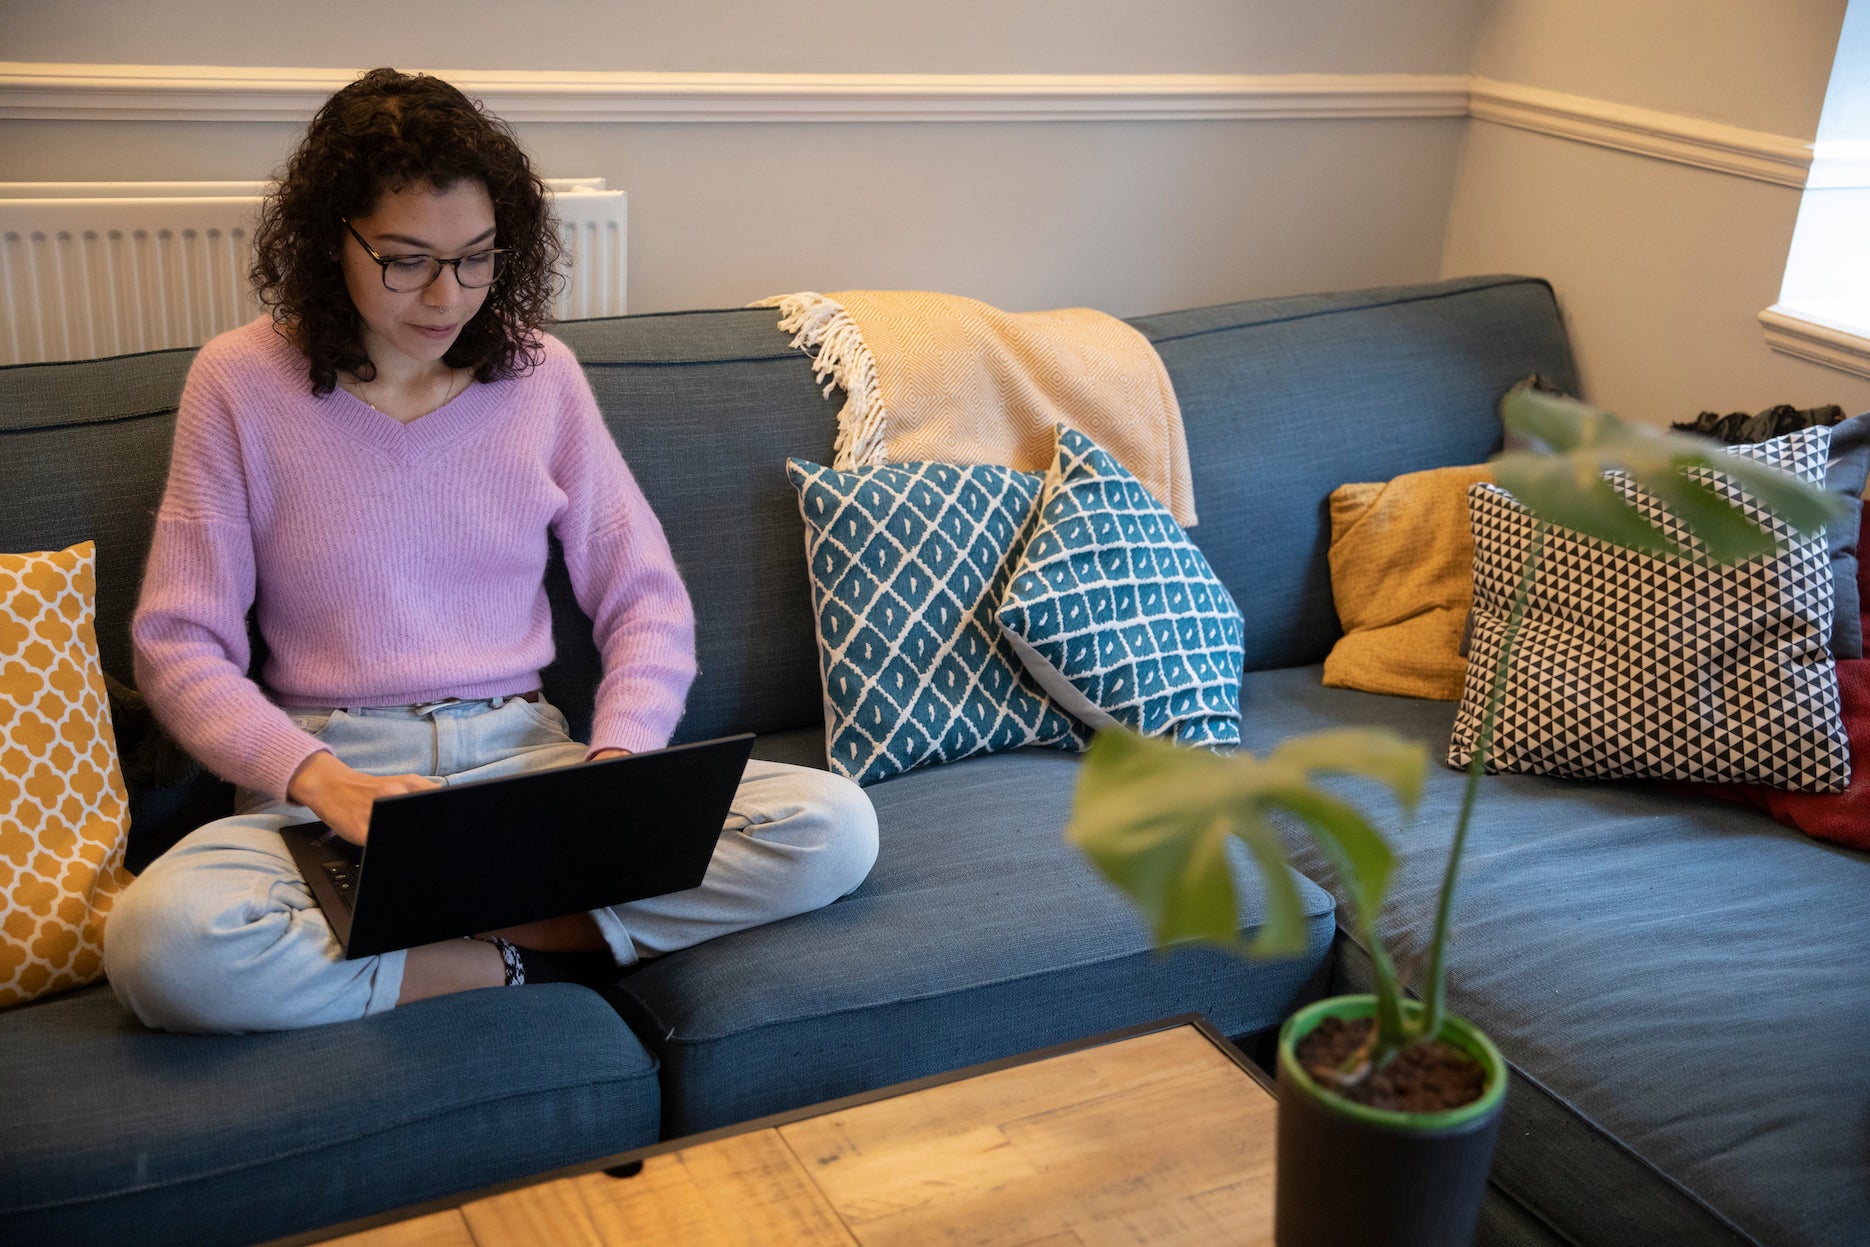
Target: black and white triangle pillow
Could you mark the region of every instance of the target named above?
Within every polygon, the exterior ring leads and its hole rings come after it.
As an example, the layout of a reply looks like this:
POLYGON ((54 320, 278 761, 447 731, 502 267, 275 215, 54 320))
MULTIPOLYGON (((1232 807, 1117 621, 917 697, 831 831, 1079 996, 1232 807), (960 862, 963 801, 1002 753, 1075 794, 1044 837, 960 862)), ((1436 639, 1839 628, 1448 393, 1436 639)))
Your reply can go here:
MULTIPOLYGON (((1743 782, 1807 792, 1838 792, 1850 782, 1849 744, 1841 719, 1835 666, 1827 644, 1833 617, 1833 581, 1824 537, 1800 540, 1774 522, 1786 544, 1775 554, 1722 568, 1702 558, 1668 558, 1632 552, 1555 526, 1549 529, 1515 650, 1489 754, 1489 770, 1603 779, 1647 777, 1706 782, 1743 782)), ((1500 487, 1483 483, 1469 489, 1475 544, 1473 634, 1464 694, 1450 743, 1448 762, 1468 766, 1535 525, 1532 515, 1500 487)), ((1819 427, 1728 450, 1787 470, 1812 484, 1824 484, 1830 429, 1819 427)), ((1610 483, 1648 517, 1692 551, 1696 546, 1651 496, 1620 473, 1609 473, 1610 483)), ((1709 472, 1700 477, 1761 520, 1758 506, 1725 477, 1709 472)))

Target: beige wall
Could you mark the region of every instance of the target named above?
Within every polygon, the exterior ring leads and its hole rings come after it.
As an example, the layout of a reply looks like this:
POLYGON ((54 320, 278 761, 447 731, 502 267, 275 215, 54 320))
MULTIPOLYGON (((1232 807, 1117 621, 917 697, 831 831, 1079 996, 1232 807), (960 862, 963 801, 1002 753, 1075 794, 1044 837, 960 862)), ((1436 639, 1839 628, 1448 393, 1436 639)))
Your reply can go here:
MULTIPOLYGON (((630 309, 637 311, 733 304, 792 288, 923 286, 958 291, 1018 309, 1084 303, 1125 315, 1264 294, 1435 278, 1463 124, 1459 119, 1335 121, 1182 121, 794 124, 529 123, 518 128, 542 169, 552 176, 601 176, 630 193, 630 309)), ((938 5, 829 0, 810 6, 725 0, 670 3, 470 0, 439 7, 351 0, 304 6, 271 5, 236 23, 222 1, 7 0, 1 57, 17 61, 342 67, 375 63, 496 69, 983 73, 1465 73, 1476 0, 1364 0, 1318 7, 1258 0, 960 0, 938 5)), ((245 179, 267 176, 297 136, 288 123, 0 121, 0 180, 245 179)))
MULTIPOLYGON (((1567 319, 1587 396, 1623 414, 1658 424, 1690 419, 1701 410, 1756 410, 1775 403, 1839 403, 1852 412, 1870 409, 1870 381, 1770 351, 1756 315, 1777 300, 1801 196, 1798 190, 1475 120, 1470 124, 1451 208, 1442 273, 1448 276, 1506 270, 1536 273, 1552 280, 1567 319)), ((1746 0, 1490 0, 1482 8, 1473 67, 1476 75, 1692 116, 1810 141, 1815 136, 1845 0, 1792 0, 1768 5, 1746 0)))
POLYGON ((302 66, 381 64, 522 69, 777 72, 1099 73, 1466 72, 1478 0, 1337 0, 1313 5, 1277 0, 848 0, 556 0, 457 0, 426 6, 385 0, 325 0, 309 5, 268 0, 237 10, 222 0, 0 0, 0 59, 23 61, 302 66))
POLYGON ((1484 0, 1479 11, 1471 71, 1479 76, 1709 119, 1752 129, 1810 138, 1815 132, 1847 0, 1484 0))
MULTIPOLYGON (((734 305, 793 289, 932 288, 967 294, 1013 309, 1087 304, 1124 316, 1259 295, 1426 280, 1436 277, 1463 121, 1429 120, 931 124, 523 124, 517 128, 541 168, 554 175, 602 176, 630 193, 630 308, 635 311, 734 305)), ((297 135, 287 124, 0 123, 0 180, 181 179, 254 178, 269 172, 297 135)))

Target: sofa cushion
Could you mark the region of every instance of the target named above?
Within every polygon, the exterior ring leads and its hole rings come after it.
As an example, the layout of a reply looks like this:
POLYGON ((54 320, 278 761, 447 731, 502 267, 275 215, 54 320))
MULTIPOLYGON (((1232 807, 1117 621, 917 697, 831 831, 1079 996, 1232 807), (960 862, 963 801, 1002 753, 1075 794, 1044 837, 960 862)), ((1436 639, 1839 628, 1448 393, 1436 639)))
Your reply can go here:
POLYGON ((552 985, 472 992, 411 1005, 374 1018, 296 1031, 225 1037, 182 1036, 146 1031, 100 986, 0 1013, 0 1241, 25 1243, 127 1242, 197 1246, 253 1242, 643 1146, 656 1139, 659 1101, 655 1062, 601 998, 581 987, 552 985))
POLYGON ((1238 743, 1242 618, 1239 608, 1168 508, 1085 433, 1059 425, 1054 463, 1040 494, 1035 530, 1013 569, 995 618, 1028 671, 1071 714, 1094 729, 1119 724, 1148 737, 1167 736, 1181 743, 1207 746, 1238 743))
MULTIPOLYGON (((1813 841, 1752 811, 1638 782, 1614 784, 1508 774, 1484 779, 1454 909, 1449 978, 1449 1007, 1482 1026, 1514 1067, 1493 1179, 1566 1238, 1577 1243, 1856 1245, 1870 1217, 1860 1124, 1870 1119, 1870 1083, 1857 1075, 1870 1061, 1870 977, 1862 973, 1862 949, 1870 944, 1870 907, 1841 899, 1870 895, 1870 855, 1813 841)), ((1451 732, 1453 705, 1324 688, 1314 668, 1249 675, 1246 744, 1259 750, 1296 731, 1369 724, 1389 727, 1438 750, 1451 732)), ((1400 966, 1421 965, 1433 926, 1434 903, 1465 776, 1436 767, 1412 825, 1393 841, 1400 855, 1384 920, 1390 950, 1400 966)), ((1329 866, 1296 829, 1288 839, 1297 866, 1335 891, 1329 866)), ((1367 988, 1367 958, 1342 934, 1347 987, 1367 988)))
MULTIPOLYGON (((869 788, 884 839, 878 862, 862 888, 825 909, 717 940, 640 966, 619 981, 618 1003, 664 1062, 666 1132, 702 1130, 1174 1014, 1199 1010, 1229 1035, 1272 1027, 1300 1001, 1330 942, 1331 901, 1309 883, 1300 885, 1309 921, 1306 953, 1288 960, 1254 963, 1208 947, 1158 953, 1140 916, 1061 837, 1079 765, 1076 755, 1026 749, 911 773, 869 788)), ((815 732, 761 740, 763 756, 801 756, 822 745, 815 732)), ((1242 933, 1257 930, 1261 902, 1257 885, 1243 890, 1242 933)))

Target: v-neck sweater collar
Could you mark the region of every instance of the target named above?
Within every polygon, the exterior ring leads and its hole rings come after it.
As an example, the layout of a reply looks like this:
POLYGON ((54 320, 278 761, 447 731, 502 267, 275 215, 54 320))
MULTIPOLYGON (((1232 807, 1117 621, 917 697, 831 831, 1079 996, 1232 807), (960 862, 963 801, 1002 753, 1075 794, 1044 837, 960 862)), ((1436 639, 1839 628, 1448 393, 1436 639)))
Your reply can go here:
MULTIPOLYGON (((462 392, 436 409, 407 423, 398 421, 339 386, 316 402, 317 413, 340 433, 384 452, 403 462, 414 462, 448 446, 497 417, 512 382, 479 383, 471 380, 462 392)), ((266 358, 288 384, 307 384, 305 356, 264 317, 248 326, 267 340, 266 358)))

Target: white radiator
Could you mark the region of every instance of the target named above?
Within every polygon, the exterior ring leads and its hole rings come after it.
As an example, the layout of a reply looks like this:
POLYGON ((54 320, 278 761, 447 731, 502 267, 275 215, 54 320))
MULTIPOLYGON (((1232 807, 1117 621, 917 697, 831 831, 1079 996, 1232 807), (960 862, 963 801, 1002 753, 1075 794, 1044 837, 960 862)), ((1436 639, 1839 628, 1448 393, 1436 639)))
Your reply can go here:
MULTIPOLYGON (((251 231, 266 184, 255 182, 131 183, 0 183, 0 364, 78 359, 200 344, 258 314, 246 277, 251 260, 251 231)), ((570 261, 569 282, 554 306, 557 319, 618 315, 626 312, 627 196, 605 188, 603 179, 548 179, 570 261)))

